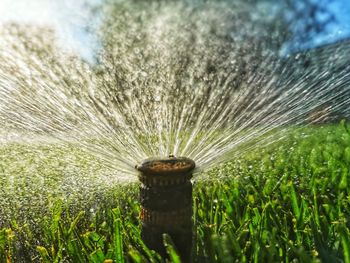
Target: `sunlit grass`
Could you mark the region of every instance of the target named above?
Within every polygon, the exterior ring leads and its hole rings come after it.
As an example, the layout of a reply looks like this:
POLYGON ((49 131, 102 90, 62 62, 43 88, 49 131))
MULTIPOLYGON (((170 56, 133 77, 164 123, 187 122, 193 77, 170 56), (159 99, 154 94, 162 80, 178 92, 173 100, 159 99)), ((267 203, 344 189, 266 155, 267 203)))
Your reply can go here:
MULTIPOLYGON (((350 200, 349 196, 350 138, 350 127, 342 122, 338 125, 317 126, 299 129, 291 129, 283 140, 266 148, 257 146, 237 159, 209 171, 205 177, 213 180, 196 180, 194 190, 194 235, 196 239, 193 256, 195 262, 291 262, 296 259, 300 262, 350 262, 350 200)), ((109 187, 98 185, 101 176, 109 173, 97 159, 72 146, 28 146, 13 144, 0 147, 1 196, 10 203, 1 205, 0 262, 28 262, 32 261, 53 262, 156 262, 161 259, 154 252, 147 249, 140 238, 138 193, 137 184, 109 187), (60 189, 58 188, 73 181, 62 182, 62 177, 72 178, 81 173, 91 182, 81 188, 77 185, 60 189), (73 189, 82 189, 80 193, 74 193, 73 189)), ((176 259, 170 245, 168 251, 176 259)))

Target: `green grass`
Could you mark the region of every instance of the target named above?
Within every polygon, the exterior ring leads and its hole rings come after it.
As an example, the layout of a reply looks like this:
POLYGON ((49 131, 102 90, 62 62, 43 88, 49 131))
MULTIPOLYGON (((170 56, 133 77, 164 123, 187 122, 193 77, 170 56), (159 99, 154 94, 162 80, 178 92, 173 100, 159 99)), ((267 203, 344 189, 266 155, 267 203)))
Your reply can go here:
MULTIPOLYGON (((213 180, 196 180, 194 190, 194 235, 196 240, 193 252, 195 262, 350 262, 350 194, 350 126, 342 123, 338 125, 317 126, 299 129, 290 129, 285 139, 266 148, 258 147, 238 159, 220 166, 208 172, 205 177, 213 180)), ((0 236, 0 262, 156 262, 161 260, 159 256, 145 247, 140 237, 139 219, 138 184, 110 187, 100 186, 99 175, 109 173, 95 158, 71 146, 27 146, 12 144, 0 148, 0 164, 2 200, 6 199, 1 207, 0 236), (92 180, 89 184, 81 188, 83 192, 74 196, 67 195, 67 189, 58 189, 67 178, 74 178, 77 172, 86 174, 86 180, 92 180), (40 190, 45 191, 51 187, 52 193, 42 192, 44 199, 35 193, 40 190), (21 207, 23 199, 32 204, 25 209, 21 207), (47 178, 45 182, 37 182, 43 175, 47 178), (28 193, 33 186, 37 186, 32 193, 28 193)))

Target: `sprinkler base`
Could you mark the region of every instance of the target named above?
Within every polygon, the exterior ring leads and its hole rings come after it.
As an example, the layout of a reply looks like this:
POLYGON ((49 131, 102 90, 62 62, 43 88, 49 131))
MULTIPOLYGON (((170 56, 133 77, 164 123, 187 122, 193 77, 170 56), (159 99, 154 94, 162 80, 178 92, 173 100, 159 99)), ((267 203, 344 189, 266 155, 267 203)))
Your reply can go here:
POLYGON ((163 238, 164 233, 168 234, 171 238, 181 258, 182 262, 191 262, 192 238, 192 184, 190 180, 196 164, 192 160, 182 157, 179 158, 171 157, 165 159, 149 160, 145 160, 141 165, 136 167, 140 172, 139 178, 141 182, 140 190, 141 212, 140 217, 142 224, 141 234, 144 242, 149 248, 154 250, 166 259, 167 256, 166 249, 164 245, 163 238))

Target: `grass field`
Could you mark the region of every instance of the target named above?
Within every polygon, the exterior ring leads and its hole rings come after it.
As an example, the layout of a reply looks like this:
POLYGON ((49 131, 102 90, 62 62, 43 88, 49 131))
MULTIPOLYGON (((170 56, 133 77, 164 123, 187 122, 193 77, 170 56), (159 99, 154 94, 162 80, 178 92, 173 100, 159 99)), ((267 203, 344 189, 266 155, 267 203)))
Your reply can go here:
MULTIPOLYGON (((266 148, 257 147, 240 158, 224 164, 208 172, 205 177, 212 180, 196 180, 194 185, 194 234, 196 242, 193 251, 194 262, 350 262, 350 126, 345 123, 334 125, 316 126, 299 129, 291 129, 285 139, 266 148)), ((154 252, 147 249, 140 238, 139 220, 138 185, 134 183, 123 185, 111 184, 107 178, 111 172, 104 168, 100 161, 72 146, 43 145, 27 145, 11 143, 0 147, 0 221, 0 262, 157 262, 162 260, 154 252)), ((169 251, 176 263, 176 258, 170 244, 169 251)))

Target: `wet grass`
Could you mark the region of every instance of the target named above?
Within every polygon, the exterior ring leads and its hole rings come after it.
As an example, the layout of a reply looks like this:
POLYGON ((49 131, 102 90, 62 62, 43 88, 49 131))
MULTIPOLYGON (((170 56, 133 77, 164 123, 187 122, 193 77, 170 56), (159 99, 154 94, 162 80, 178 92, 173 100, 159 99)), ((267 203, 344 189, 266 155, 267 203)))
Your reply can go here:
MULTIPOLYGON (((343 123, 337 125, 318 126, 300 129, 291 129, 285 139, 266 148, 258 147, 238 159, 209 171, 205 177, 213 180, 196 181, 194 189, 194 233, 196 240, 193 252, 194 262, 350 262, 350 173, 350 126, 343 123)), ((82 195, 67 195, 67 189, 55 191, 62 183, 55 178, 64 176, 73 177, 79 170, 90 173, 89 163, 94 163, 95 174, 109 173, 101 168, 99 161, 73 147, 52 147, 45 156, 35 160, 35 155, 44 152, 38 145, 36 154, 28 147, 14 145, 0 148, 0 164, 2 199, 16 196, 18 204, 27 199, 27 207, 2 204, 0 239, 0 262, 157 262, 162 260, 154 252, 147 249, 140 238, 138 193, 137 184, 91 189, 98 186, 92 183, 86 186, 82 195), (31 194, 23 193, 17 185, 35 184, 44 191, 44 185, 27 178, 39 178, 45 174, 54 194, 48 197, 37 189, 31 194), (38 168, 43 161, 47 165, 43 171, 38 168), (25 179, 19 180, 21 173, 25 179)), ((175 262, 174 251, 168 246, 175 262)))

